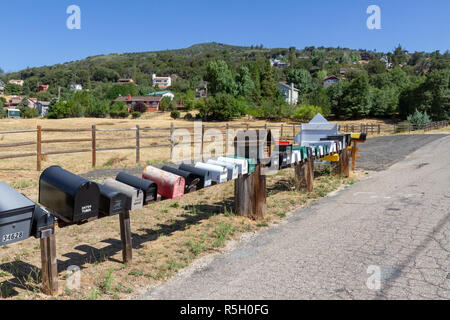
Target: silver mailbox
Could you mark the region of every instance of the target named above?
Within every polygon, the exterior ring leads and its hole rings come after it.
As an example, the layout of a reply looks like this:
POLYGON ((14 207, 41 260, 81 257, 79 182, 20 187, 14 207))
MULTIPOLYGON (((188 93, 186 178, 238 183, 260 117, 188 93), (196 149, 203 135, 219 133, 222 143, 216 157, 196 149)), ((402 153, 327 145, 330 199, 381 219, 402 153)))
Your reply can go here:
POLYGON ((126 203, 125 208, 132 211, 141 209, 143 207, 144 199, 144 191, 140 190, 120 182, 113 179, 108 179, 104 181, 104 185, 108 187, 116 190, 126 195, 127 199, 126 203))

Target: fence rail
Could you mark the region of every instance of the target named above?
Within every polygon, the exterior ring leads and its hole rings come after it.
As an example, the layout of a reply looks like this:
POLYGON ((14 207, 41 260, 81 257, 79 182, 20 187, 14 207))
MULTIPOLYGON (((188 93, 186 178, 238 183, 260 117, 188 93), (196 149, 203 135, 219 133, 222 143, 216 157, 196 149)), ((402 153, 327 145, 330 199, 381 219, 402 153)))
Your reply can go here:
MULTIPOLYGON (((18 147, 31 146, 36 145, 36 152, 31 152, 0 155, 0 160, 32 157, 36 157, 37 171, 41 171, 42 156, 53 155, 83 153, 92 153, 92 168, 97 166, 97 152, 125 150, 136 150, 136 164, 141 162, 141 150, 154 148, 169 147, 171 156, 176 145, 201 144, 201 158, 203 156, 206 142, 204 138, 205 131, 211 129, 217 129, 226 134, 225 153, 229 152, 229 130, 270 129, 280 129, 280 139, 293 140, 296 134, 300 131, 301 123, 289 123, 291 124, 253 126, 249 124, 240 126, 228 124, 224 125, 210 126, 202 125, 201 132, 196 132, 194 127, 176 127, 172 124, 169 128, 131 127, 133 128, 101 129, 94 126, 90 129, 65 129, 43 128, 37 125, 37 129, 0 131, 0 136, 5 135, 24 133, 36 133, 36 140, 13 143, 0 144, 0 150, 14 148, 16 152, 18 147), (42 145, 70 144, 68 143, 91 143, 91 148, 83 147, 72 149, 42 152, 42 145), (91 137, 68 139, 42 139, 42 133, 91 133, 91 137), (174 133, 176 129, 194 130, 194 139, 190 142, 175 142, 174 133), (116 133, 119 132, 135 132, 135 136, 131 137, 112 138, 108 137, 97 137, 101 134, 116 133), (101 145, 101 143, 135 141, 134 145, 122 146, 101 145), (146 141, 158 138, 158 142, 142 144, 142 140, 146 141), (167 131, 167 136, 161 133, 167 131)), ((448 121, 440 121, 421 126, 408 124, 404 125, 400 124, 393 125, 379 124, 341 125, 340 130, 345 133, 354 132, 361 132, 370 135, 379 135, 383 133, 394 133, 411 132, 419 130, 429 131, 443 128, 448 126, 448 121)))

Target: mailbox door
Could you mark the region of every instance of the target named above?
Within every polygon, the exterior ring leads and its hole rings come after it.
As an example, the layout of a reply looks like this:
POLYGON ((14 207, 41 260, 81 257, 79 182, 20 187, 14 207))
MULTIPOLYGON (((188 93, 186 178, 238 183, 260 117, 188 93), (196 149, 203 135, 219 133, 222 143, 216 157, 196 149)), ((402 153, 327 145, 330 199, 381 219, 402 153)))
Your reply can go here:
POLYGON ((182 177, 160 169, 150 166, 148 166, 143 173, 143 178, 145 179, 154 181, 158 186, 158 192, 162 197, 170 199, 182 197, 184 195, 185 187, 185 179, 182 177))
POLYGON ((233 163, 237 164, 238 168, 238 174, 242 174, 244 175, 248 173, 248 163, 247 159, 243 158, 225 157, 219 157, 218 160, 224 162, 233 163))
POLYGON ((93 183, 89 183, 82 186, 78 191, 75 197, 74 214, 74 222, 79 222, 94 217, 98 216, 99 211, 100 193, 99 189, 97 185, 93 183))
POLYGON ((0 221, 0 246, 2 246, 18 242, 26 239, 30 237, 31 231, 32 218, 33 214, 34 207, 29 207, 27 208, 22 208, 13 212, 6 214, 2 214, 0 221))
POLYGON ((118 181, 138 189, 142 190, 144 194, 144 205, 146 205, 157 200, 157 184, 152 181, 147 180, 128 174, 124 172, 120 172, 115 179, 118 181))
POLYGON ((211 186, 212 182, 211 175, 209 171, 185 164, 181 164, 179 167, 180 170, 189 172, 195 175, 196 178, 200 178, 199 188, 205 188, 211 186))

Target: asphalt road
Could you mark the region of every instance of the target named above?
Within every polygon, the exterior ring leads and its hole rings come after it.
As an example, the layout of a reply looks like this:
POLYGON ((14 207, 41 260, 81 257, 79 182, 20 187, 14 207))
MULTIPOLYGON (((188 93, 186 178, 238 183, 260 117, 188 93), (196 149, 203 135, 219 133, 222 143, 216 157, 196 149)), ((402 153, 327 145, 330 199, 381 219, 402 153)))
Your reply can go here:
MULTIPOLYGON (((146 292, 136 299, 368 299, 450 299, 450 152, 450 135, 433 139, 386 170, 370 174, 368 178, 313 205, 292 214, 279 225, 271 227, 237 244, 233 250, 201 260, 185 270, 167 283, 146 292)), ((417 137, 411 136, 402 140, 405 145, 417 141, 417 137)), ((405 149, 392 142, 392 150, 405 149)))

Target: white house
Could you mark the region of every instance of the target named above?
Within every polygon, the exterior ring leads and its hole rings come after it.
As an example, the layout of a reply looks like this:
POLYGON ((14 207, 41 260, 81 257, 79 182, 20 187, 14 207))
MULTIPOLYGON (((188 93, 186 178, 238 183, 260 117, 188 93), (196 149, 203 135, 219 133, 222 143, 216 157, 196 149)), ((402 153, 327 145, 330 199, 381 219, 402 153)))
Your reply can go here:
POLYGON ((83 88, 81 84, 72 84, 70 88, 71 92, 72 91, 78 92, 83 90, 83 88))
POLYGON ((291 105, 296 105, 298 102, 299 94, 299 90, 294 87, 294 84, 289 85, 283 82, 278 83, 278 88, 281 92, 285 98, 286 102, 291 105))
POLYGON ((155 74, 153 74, 152 77, 153 87, 157 86, 162 89, 165 89, 171 86, 172 84, 172 78, 170 77, 159 77, 155 74))
POLYGON ((159 92, 154 92, 150 94, 147 95, 150 96, 158 96, 162 98, 168 97, 169 98, 173 101, 175 97, 175 94, 170 91, 157 91, 159 92))
POLYGON ((9 84, 15 84, 21 86, 25 85, 24 84, 24 80, 13 80, 13 79, 9 81, 9 84))

